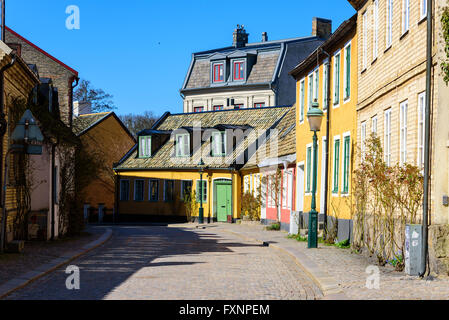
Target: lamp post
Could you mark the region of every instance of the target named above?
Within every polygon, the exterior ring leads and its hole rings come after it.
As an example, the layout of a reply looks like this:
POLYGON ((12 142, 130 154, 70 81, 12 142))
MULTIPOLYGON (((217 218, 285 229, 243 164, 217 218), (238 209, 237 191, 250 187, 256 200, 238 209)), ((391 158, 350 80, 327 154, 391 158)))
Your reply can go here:
POLYGON ((202 158, 201 159, 198 165, 200 168, 199 172, 200 174, 200 187, 199 196, 200 202, 199 215, 198 222, 199 224, 203 224, 204 222, 204 218, 203 199, 203 178, 202 178, 204 171, 204 166, 205 164, 202 158))
POLYGON ((6 204, 6 193, 8 181, 8 175, 9 157, 10 153, 22 153, 32 155, 38 155, 42 154, 42 143, 44 139, 42 133, 33 116, 30 110, 26 110, 16 127, 11 135, 10 140, 14 142, 9 148, 5 156, 5 164, 3 182, 2 203, 1 201, 2 209, 2 217, 0 245, 0 252, 4 252, 6 241, 6 223, 7 219, 6 204))
POLYGON ((308 111, 307 116, 310 128, 310 130, 314 132, 313 139, 313 155, 312 186, 312 190, 311 211, 309 212, 308 235, 308 248, 317 248, 318 244, 318 213, 316 210, 316 198, 317 176, 317 136, 316 132, 320 130, 322 119, 324 114, 322 110, 319 109, 319 105, 316 100, 312 103, 312 107, 308 111))

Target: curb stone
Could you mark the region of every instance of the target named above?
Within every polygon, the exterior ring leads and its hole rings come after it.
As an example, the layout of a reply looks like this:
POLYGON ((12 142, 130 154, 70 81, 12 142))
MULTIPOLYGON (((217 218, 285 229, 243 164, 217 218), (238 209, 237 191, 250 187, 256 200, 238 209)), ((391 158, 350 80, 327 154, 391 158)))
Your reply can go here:
POLYGON ((112 234, 112 228, 107 228, 105 232, 96 240, 82 247, 82 249, 69 252, 47 263, 35 268, 35 269, 17 277, 17 278, 10 280, 2 285, 0 285, 0 299, 2 299, 9 295, 15 291, 20 289, 24 287, 30 283, 42 277, 75 259, 87 253, 105 243, 111 238, 112 234))
MULTIPOLYGON (((272 243, 270 243, 269 246, 289 254, 295 261, 300 268, 316 283, 323 293, 323 300, 347 300, 349 299, 341 289, 339 283, 326 272, 322 270, 318 265, 302 253, 295 250, 293 246, 284 246, 272 243)), ((268 242, 259 239, 250 237, 240 233, 224 229, 222 230, 248 240, 256 241, 261 243, 268 242)))

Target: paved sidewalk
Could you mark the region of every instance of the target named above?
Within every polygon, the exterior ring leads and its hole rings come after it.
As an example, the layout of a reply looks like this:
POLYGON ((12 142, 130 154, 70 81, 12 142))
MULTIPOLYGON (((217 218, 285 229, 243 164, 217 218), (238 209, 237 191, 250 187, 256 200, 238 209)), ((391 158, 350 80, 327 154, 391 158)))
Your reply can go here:
POLYGON ((278 231, 266 231, 262 225, 254 226, 231 224, 219 224, 217 228, 239 235, 244 238, 257 240, 270 243, 270 246, 286 251, 296 258, 299 265, 314 279, 325 295, 325 299, 359 299, 363 300, 370 299, 395 300, 402 299, 445 299, 449 299, 449 278, 439 278, 429 281, 414 277, 408 276, 404 273, 395 271, 392 266, 379 267, 380 275, 380 289, 369 289, 365 286, 369 275, 366 271, 368 266, 377 266, 375 260, 360 254, 352 253, 350 249, 344 249, 320 244, 318 249, 307 249, 307 243, 287 238, 287 233, 278 231))
POLYGON ((52 271, 86 253, 105 243, 112 236, 112 230, 109 228, 95 227, 87 227, 86 230, 90 235, 86 237, 74 239, 57 241, 53 243, 40 243, 39 250, 33 251, 15 260, 3 265, 0 271, 6 275, 9 275, 9 281, 5 282, 0 282, 0 299, 4 298, 15 291, 44 276, 52 271), (18 270, 11 270, 14 266, 18 270), (26 262, 22 266, 22 262, 26 262))

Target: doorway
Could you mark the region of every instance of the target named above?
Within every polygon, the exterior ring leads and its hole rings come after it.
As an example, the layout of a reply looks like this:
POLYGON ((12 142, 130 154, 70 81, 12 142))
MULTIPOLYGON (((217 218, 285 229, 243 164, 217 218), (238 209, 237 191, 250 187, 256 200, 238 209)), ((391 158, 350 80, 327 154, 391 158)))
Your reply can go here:
POLYGON ((228 180, 217 180, 214 182, 215 206, 215 210, 218 223, 219 222, 227 222, 228 215, 232 215, 232 181, 228 180))

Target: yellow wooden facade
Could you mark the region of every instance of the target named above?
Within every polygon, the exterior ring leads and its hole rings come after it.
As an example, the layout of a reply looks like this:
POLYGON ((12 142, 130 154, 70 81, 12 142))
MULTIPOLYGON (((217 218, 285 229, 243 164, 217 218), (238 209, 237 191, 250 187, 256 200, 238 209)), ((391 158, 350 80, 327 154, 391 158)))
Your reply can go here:
POLYGON ((354 163, 357 137, 356 109, 357 97, 357 49, 356 16, 343 23, 341 27, 319 48, 309 58, 309 66, 294 75, 297 81, 296 127, 297 177, 297 210, 304 212, 309 212, 311 207, 312 171, 313 156, 312 143, 313 132, 311 132, 307 118, 307 111, 312 101, 316 99, 324 113, 320 131, 317 132, 318 140, 317 183, 316 203, 317 211, 324 213, 325 175, 326 154, 325 150, 328 110, 330 110, 329 132, 328 189, 328 199, 327 214, 340 219, 351 219, 351 187, 352 171, 354 163), (326 99, 327 73, 330 77, 330 102, 328 107, 323 109, 326 99), (349 140, 349 151, 345 154, 345 140, 349 140), (345 155, 350 156, 346 166, 347 174, 345 178, 345 155), (325 74, 325 67, 329 63, 330 69, 325 74), (349 95, 347 91, 347 83, 349 79, 349 95), (339 85, 335 81, 338 75, 339 85), (351 59, 346 59, 349 52, 351 59), (330 55, 328 56, 321 50, 322 49, 330 55), (348 60, 350 68, 346 68, 348 60), (346 78, 349 71, 350 78, 346 78))

